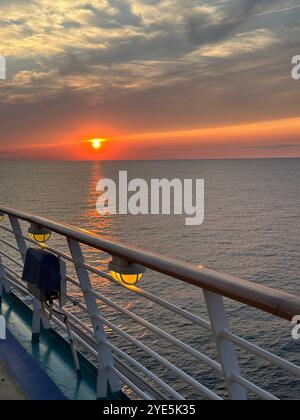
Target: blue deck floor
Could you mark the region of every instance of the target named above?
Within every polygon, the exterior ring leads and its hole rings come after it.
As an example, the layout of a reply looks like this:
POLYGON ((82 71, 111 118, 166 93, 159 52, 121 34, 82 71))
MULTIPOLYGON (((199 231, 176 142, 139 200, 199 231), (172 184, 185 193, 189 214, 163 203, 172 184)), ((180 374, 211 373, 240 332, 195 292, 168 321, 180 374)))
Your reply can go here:
POLYGON ((82 366, 82 377, 80 380, 75 371, 71 355, 68 346, 64 346, 61 342, 48 332, 42 331, 40 337, 40 342, 33 344, 31 341, 31 314, 29 310, 26 310, 25 305, 10 295, 4 295, 2 306, 2 313, 5 317, 7 322, 7 327, 14 337, 33 358, 47 376, 52 379, 59 389, 68 399, 75 400, 96 400, 96 377, 94 373, 87 363, 82 366))

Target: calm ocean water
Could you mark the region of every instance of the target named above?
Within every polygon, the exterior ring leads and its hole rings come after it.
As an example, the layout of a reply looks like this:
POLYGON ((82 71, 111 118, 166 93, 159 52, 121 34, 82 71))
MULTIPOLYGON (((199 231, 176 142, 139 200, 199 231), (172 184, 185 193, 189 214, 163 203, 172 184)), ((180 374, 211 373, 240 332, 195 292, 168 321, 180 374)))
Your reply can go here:
MULTIPOLYGON (((75 225, 100 234, 186 261, 200 264, 265 285, 300 295, 299 282, 300 263, 299 252, 300 225, 299 220, 300 200, 299 195, 300 159, 275 159, 269 160, 184 161, 108 162, 0 162, 0 187, 1 205, 14 207, 75 225), (130 178, 205 178, 205 223, 201 226, 186 227, 184 223, 184 216, 108 216, 100 217, 95 208, 97 199, 96 184, 100 178, 116 178, 119 170, 127 170, 130 178)), ((230 301, 226 302, 232 328, 238 334, 263 346, 279 355, 300 364, 300 345, 291 339, 291 325, 267 315, 230 301)), ((104 281, 93 279, 96 288, 133 311, 176 335, 205 353, 215 356, 215 351, 210 336, 158 308, 104 281)), ((111 320, 157 350, 205 384, 224 396, 224 385, 211 370, 196 363, 194 359, 184 354, 132 322, 103 306, 103 310, 111 320)), ((207 318, 201 291, 175 280, 147 272, 141 286, 207 318)), ((240 356, 243 374, 282 398, 299 397, 300 383, 278 370, 256 361, 241 351, 240 356)), ((111 334, 113 340, 171 383, 175 383, 178 390, 189 396, 200 397, 154 362, 111 334)), ((103 255, 88 251, 89 263, 103 268, 107 262, 103 255)), ((51 242, 64 250, 65 244, 54 237, 51 242)))

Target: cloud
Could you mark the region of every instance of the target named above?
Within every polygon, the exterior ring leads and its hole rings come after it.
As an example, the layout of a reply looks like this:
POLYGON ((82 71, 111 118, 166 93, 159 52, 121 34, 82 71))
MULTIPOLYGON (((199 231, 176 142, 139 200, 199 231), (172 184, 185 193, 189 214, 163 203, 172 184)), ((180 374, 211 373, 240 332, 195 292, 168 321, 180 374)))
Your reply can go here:
POLYGON ((300 144, 291 144, 283 143, 281 144, 270 144, 266 145, 244 146, 244 148, 248 148, 249 149, 253 148, 258 149, 268 149, 272 150, 288 149, 300 149, 300 144))
POLYGON ((237 51, 239 55, 244 54, 254 53, 260 50, 263 50, 272 45, 276 44, 279 40, 274 33, 269 30, 265 29, 259 29, 255 31, 238 34, 235 37, 220 43, 215 44, 213 45, 207 46, 199 50, 201 56, 214 57, 228 57, 233 55, 237 55, 237 51))
POLYGON ((296 5, 292 5, 292 6, 279 9, 271 10, 260 13, 259 13, 255 16, 265 16, 275 14, 280 14, 292 11, 296 9, 300 8, 300 4, 296 5))

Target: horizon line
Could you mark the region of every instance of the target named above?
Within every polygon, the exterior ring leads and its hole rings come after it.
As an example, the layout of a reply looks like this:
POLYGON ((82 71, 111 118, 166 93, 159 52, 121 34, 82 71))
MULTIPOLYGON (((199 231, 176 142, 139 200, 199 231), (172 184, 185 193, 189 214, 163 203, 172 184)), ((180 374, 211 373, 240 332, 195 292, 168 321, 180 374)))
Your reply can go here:
POLYGON ((142 162, 149 161, 147 162, 156 161, 201 161, 226 160, 224 161, 233 160, 269 160, 292 159, 300 159, 300 155, 298 156, 280 156, 258 157, 232 157, 194 158, 166 158, 162 159, 158 158, 152 159, 143 158, 139 159, 102 159, 104 160, 96 159, 30 159, 22 158, 18 159, 0 158, 0 162, 58 162, 77 162, 81 163, 88 162, 97 162, 101 163, 108 162, 142 162))

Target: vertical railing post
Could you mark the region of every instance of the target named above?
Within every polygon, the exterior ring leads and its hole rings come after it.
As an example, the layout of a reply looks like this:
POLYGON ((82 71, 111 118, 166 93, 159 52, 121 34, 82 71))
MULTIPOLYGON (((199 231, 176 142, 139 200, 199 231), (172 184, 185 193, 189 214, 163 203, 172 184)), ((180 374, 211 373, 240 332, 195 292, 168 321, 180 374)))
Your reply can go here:
POLYGON ((68 238, 68 242, 73 261, 83 294, 87 308, 92 324, 94 332, 98 345, 98 366, 97 389, 97 397, 100 399, 106 398, 108 394, 108 383, 112 392, 119 392, 121 388, 119 380, 111 368, 113 365, 113 357, 110 349, 104 344, 104 340, 106 340, 106 334, 104 328, 103 323, 96 318, 96 315, 101 315, 96 299, 90 292, 92 292, 92 288, 89 274, 84 265, 85 263, 84 258, 80 244, 76 241, 68 238))
POLYGON ((25 261, 27 249, 26 243, 23 237, 23 233, 18 220, 16 217, 9 215, 9 218, 12 229, 13 230, 16 241, 20 254, 23 263, 25 263, 25 261))
MULTIPOLYGON (((38 342, 39 340, 41 322, 42 322, 44 329, 51 329, 51 324, 47 317, 43 314, 41 306, 41 302, 35 298, 33 304, 32 332, 32 342, 38 342)), ((26 259, 27 247, 25 239, 23 237, 23 233, 19 221, 16 217, 10 215, 9 218, 10 222, 22 260, 24 265, 26 259)))
POLYGON ((2 261, 1 254, 0 257, 0 310, 1 310, 3 291, 4 291, 7 293, 9 293, 11 289, 11 288, 6 278, 6 273, 4 265, 2 261))
POLYGON ((61 279, 60 290, 59 305, 62 307, 66 304, 68 300, 67 295, 67 281, 66 277, 67 273, 67 267, 65 262, 60 256, 59 259, 60 271, 61 279))
POLYGON ((237 355, 235 347, 232 343, 222 337, 222 333, 225 331, 229 331, 229 325, 222 296, 215 294, 204 289, 204 295, 206 302, 208 312, 211 323, 219 357, 222 365, 225 381, 227 385, 229 396, 231 400, 247 400, 247 395, 245 389, 240 385, 235 382, 232 378, 234 374, 240 375, 240 369, 237 355))

